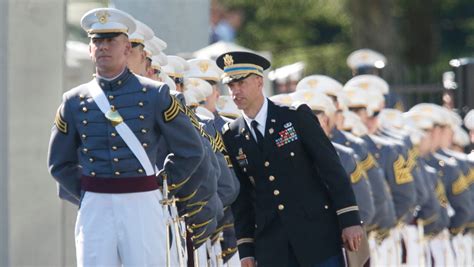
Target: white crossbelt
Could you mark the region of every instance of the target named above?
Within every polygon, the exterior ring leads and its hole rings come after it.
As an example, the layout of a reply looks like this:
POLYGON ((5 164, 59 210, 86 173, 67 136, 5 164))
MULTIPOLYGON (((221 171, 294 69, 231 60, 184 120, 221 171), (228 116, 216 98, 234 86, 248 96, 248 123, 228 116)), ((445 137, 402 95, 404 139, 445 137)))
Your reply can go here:
POLYGON ((88 88, 91 95, 94 101, 99 108, 110 121, 131 151, 138 160, 144 169, 147 176, 155 175, 155 169, 151 163, 149 158, 145 150, 134 133, 123 120, 116 110, 112 110, 110 104, 105 95, 103 91, 99 86, 96 81, 97 80, 92 80, 89 84, 88 88))

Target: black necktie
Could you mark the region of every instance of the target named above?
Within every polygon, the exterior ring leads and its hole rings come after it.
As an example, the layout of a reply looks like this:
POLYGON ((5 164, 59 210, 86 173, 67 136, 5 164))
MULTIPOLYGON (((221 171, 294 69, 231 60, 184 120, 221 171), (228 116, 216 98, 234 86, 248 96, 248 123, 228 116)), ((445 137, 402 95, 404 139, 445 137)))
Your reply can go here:
POLYGON ((256 140, 260 150, 263 150, 263 136, 260 131, 259 132, 258 125, 259 125, 257 121, 253 120, 251 123, 251 125, 255 133, 256 139, 258 140, 256 140))

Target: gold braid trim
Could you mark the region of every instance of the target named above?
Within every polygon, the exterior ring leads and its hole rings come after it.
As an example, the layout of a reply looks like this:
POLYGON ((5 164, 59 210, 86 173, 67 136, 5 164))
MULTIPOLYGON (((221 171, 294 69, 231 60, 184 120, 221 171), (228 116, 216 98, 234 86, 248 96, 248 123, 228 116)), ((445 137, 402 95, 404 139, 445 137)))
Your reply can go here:
POLYGON ((432 216, 424 220, 420 220, 423 226, 426 226, 435 222, 438 218, 439 217, 438 214, 433 214, 432 216))
POLYGON ((176 201, 180 202, 184 202, 189 200, 195 196, 198 191, 198 189, 197 189, 188 196, 180 198, 176 201))
POLYGON ((353 211, 357 211, 359 210, 358 206, 354 205, 356 206, 351 206, 344 208, 340 209, 336 211, 337 215, 341 215, 345 213, 353 211))
POLYGON ((471 168, 468 174, 467 179, 469 185, 470 185, 474 184, 474 168, 471 168))
POLYGON ((350 178, 351 176, 351 183, 355 184, 356 183, 359 181, 365 172, 363 167, 361 163, 357 163, 356 166, 355 170, 351 173, 350 178))
POLYGON ((164 111, 163 112, 163 117, 165 122, 169 122, 175 119, 179 114, 179 113, 183 111, 183 108, 179 102, 174 96, 170 96, 171 98, 171 103, 169 107, 164 111))
POLYGON ((195 216, 197 214, 202 210, 204 206, 201 206, 195 210, 191 212, 187 213, 187 216, 185 216, 189 218, 195 216))
POLYGON ((216 132, 216 136, 214 137, 216 145, 217 150, 222 153, 227 153, 227 151, 222 138, 221 134, 217 131, 216 132))
POLYGON ((363 167, 364 171, 368 171, 369 170, 375 166, 377 166, 377 164, 372 154, 370 153, 369 153, 365 160, 361 161, 362 169, 363 167))
POLYGON ((56 113, 56 114, 54 122, 55 125, 58 130, 63 133, 66 134, 68 133, 68 123, 64 120, 63 119, 60 114, 60 111, 62 107, 62 104, 58 109, 56 113))
POLYGON ((222 256, 224 257, 228 255, 231 255, 237 252, 237 247, 233 247, 235 248, 229 248, 225 251, 222 252, 222 256))
POLYGON ((190 226, 189 226, 192 230, 196 230, 197 229, 205 226, 212 222, 214 218, 213 218, 209 220, 198 224, 193 224, 190 226))
POLYGON ((175 190, 181 187, 190 180, 191 177, 186 178, 184 181, 183 181, 177 184, 171 184, 169 187, 169 189, 170 191, 175 190))
POLYGON ((238 240, 237 239, 237 244, 238 246, 246 243, 254 243, 254 238, 242 238, 238 240))
POLYGON ((452 191, 453 195, 458 195, 465 191, 469 186, 466 177, 461 173, 459 177, 452 183, 452 191))
POLYGON ((441 180, 438 179, 438 181, 435 190, 436 195, 438 200, 440 204, 443 208, 447 208, 448 202, 444 185, 441 180))
POLYGON ((184 112, 190 119, 192 123, 195 128, 200 134, 201 136, 205 138, 209 141, 214 152, 218 151, 217 150, 216 142, 215 141, 213 137, 206 132, 201 124, 200 124, 198 119, 194 112, 188 107, 185 107, 184 112))
POLYGON ((406 163, 402 155, 399 155, 398 159, 394 162, 393 167, 395 178, 396 185, 397 184, 403 184, 408 183, 413 181, 413 177, 406 166, 406 163))

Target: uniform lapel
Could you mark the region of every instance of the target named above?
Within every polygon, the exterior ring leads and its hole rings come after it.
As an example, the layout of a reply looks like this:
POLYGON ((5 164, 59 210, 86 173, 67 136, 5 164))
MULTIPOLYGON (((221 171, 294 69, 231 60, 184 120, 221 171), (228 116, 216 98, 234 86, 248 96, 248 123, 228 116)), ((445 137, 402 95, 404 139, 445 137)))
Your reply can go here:
POLYGON ((262 153, 258 147, 258 146, 249 129, 243 117, 238 118, 239 122, 237 123, 239 124, 238 131, 238 138, 237 143, 247 154, 253 160, 263 160, 262 157, 262 153))
POLYGON ((268 109, 265 129, 264 142, 264 146, 263 153, 265 157, 270 153, 276 148, 275 141, 275 140, 278 136, 278 131, 279 127, 278 123, 277 108, 273 102, 269 100, 268 101, 268 109))

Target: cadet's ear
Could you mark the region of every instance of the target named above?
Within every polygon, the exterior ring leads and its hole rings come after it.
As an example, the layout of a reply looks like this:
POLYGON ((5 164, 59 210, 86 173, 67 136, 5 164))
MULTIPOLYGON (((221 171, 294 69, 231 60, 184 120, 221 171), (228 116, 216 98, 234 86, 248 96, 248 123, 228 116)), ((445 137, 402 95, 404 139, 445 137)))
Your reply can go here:
POLYGON ((124 52, 126 56, 129 56, 131 53, 132 46, 131 48, 131 43, 128 39, 128 36, 127 36, 123 34, 121 35, 120 36, 124 42, 125 44, 125 48, 124 52))

